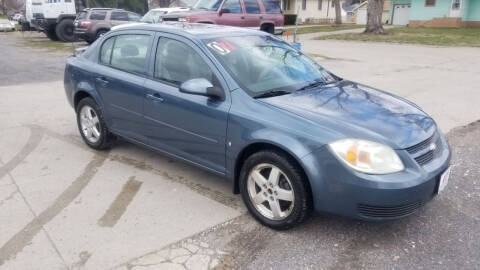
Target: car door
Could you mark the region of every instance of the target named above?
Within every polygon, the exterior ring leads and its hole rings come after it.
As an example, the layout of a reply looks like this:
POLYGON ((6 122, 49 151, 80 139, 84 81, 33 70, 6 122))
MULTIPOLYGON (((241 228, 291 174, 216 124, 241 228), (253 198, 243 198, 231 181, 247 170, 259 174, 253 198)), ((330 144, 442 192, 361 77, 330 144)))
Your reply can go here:
POLYGON ((244 10, 240 1, 241 0, 225 0, 220 8, 220 13, 219 11, 218 17, 216 21, 216 24, 224 25, 237 26, 241 27, 245 26, 245 17, 244 10))
POLYGON ((114 36, 105 40, 100 50, 99 63, 99 67, 95 75, 95 84, 98 91, 104 102, 109 125, 109 128, 114 132, 126 137, 146 142, 146 137, 144 128, 143 109, 143 101, 145 94, 144 85, 145 81, 147 61, 153 40, 153 34, 147 31, 136 31, 133 33, 126 33, 114 36))
POLYGON ((260 28, 260 25, 263 18, 260 8, 259 3, 255 0, 243 0, 245 8, 245 17, 244 26, 253 28, 258 29, 260 28))
POLYGON ((154 147, 220 173, 225 173, 225 152, 227 121, 230 104, 230 97, 223 79, 212 63, 194 43, 187 39, 169 34, 162 34, 157 40, 155 56, 151 59, 152 78, 147 80, 145 85, 146 91, 144 117, 150 131, 149 136, 149 143, 154 147), (224 101, 203 96, 189 94, 180 92, 179 87, 181 83, 193 78, 205 78, 225 91, 226 97, 224 101))

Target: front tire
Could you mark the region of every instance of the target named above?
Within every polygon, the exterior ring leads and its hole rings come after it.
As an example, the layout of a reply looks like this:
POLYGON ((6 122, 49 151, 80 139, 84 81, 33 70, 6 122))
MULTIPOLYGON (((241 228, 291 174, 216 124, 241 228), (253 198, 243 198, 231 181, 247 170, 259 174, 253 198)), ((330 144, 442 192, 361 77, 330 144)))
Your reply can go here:
POLYGON ((303 222, 310 213, 312 208, 311 192, 307 180, 302 171, 294 161, 287 155, 279 151, 268 150, 255 153, 246 159, 242 168, 240 175, 240 189, 243 201, 251 214, 261 223, 273 229, 280 230, 289 229, 303 222))
POLYGON ((61 41, 66 42, 72 42, 76 40, 76 38, 74 32, 74 23, 72 19, 63 19, 63 20, 59 22, 55 28, 55 30, 56 34, 61 41))
POLYGON ((93 99, 89 98, 84 98, 79 102, 76 110, 77 114, 77 124, 81 135, 85 143, 90 147, 97 150, 101 150, 109 148, 114 140, 114 136, 108 131, 102 112, 99 107, 93 99))

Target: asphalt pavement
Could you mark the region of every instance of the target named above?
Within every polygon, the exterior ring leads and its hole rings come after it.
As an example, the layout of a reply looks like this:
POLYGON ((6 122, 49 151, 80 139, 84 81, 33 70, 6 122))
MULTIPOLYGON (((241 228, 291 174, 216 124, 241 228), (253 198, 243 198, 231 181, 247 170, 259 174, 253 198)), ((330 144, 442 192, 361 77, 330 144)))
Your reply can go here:
MULTIPOLYGON (((413 215, 397 221, 382 223, 368 223, 315 213, 305 224, 288 231, 276 232, 260 225, 247 213, 238 195, 232 195, 229 183, 209 173, 120 140, 110 151, 94 152, 84 145, 76 128, 74 112, 65 99, 62 80, 65 59, 72 53, 68 50, 34 45, 19 34, 0 34, 0 180, 0 269, 319 269, 478 269, 480 258, 480 161, 480 110, 477 105, 480 98, 480 49, 349 42, 304 40, 303 49, 326 67, 343 77, 381 88, 414 101, 431 114, 445 133, 453 150, 452 175, 445 191, 413 215)), ((32 33, 29 38, 44 42, 41 34, 32 33)))

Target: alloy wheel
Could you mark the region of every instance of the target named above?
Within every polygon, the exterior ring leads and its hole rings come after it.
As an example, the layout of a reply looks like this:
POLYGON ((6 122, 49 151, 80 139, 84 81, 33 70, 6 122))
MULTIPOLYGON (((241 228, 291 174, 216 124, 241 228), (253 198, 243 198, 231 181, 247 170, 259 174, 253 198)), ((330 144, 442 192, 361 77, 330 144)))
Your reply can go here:
POLYGON ((100 139, 101 135, 101 130, 99 118, 95 111, 92 107, 91 107, 87 105, 83 106, 80 112, 80 121, 81 129, 85 138, 91 143, 95 143, 100 139))
POLYGON ((274 164, 263 163, 254 167, 250 172, 247 182, 247 187, 250 200, 253 205, 260 214, 269 219, 274 220, 282 220, 289 216, 294 207, 294 201, 295 197, 291 182, 284 172, 274 164))

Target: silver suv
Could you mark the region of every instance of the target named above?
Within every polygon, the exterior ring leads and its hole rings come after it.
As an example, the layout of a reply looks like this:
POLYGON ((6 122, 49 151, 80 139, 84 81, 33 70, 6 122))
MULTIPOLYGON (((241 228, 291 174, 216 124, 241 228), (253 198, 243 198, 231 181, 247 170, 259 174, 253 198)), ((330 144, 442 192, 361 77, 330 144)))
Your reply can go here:
POLYGON ((78 14, 74 22, 75 29, 74 32, 77 37, 84 40, 88 43, 93 43, 98 38, 110 30, 114 26, 127 23, 140 21, 141 16, 135 13, 123 10, 124 9, 100 8, 92 8, 88 9, 85 9, 78 14))

